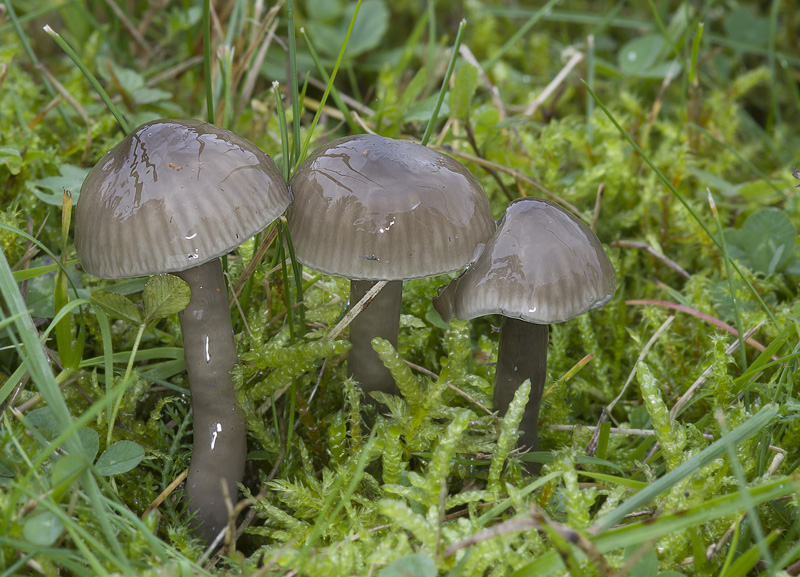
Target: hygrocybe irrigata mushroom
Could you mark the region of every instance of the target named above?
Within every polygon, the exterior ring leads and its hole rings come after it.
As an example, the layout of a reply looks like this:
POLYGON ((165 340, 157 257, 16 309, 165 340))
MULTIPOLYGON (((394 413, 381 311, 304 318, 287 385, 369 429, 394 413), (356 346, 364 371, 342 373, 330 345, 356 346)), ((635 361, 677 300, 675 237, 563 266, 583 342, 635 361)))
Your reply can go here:
POLYGON ((246 448, 246 432, 244 415, 237 403, 230 372, 237 360, 226 290, 219 258, 267 226, 287 208, 291 200, 288 188, 273 161, 253 144, 231 132, 203 122, 191 120, 162 120, 142 125, 116 145, 93 168, 83 183, 76 213, 76 248, 86 271, 102 278, 121 278, 172 272, 190 284, 191 298, 189 306, 179 314, 192 399, 194 426, 194 448, 186 486, 186 495, 199 517, 197 532, 208 542, 226 526, 228 516, 221 485, 225 483, 234 502, 237 494, 236 482, 242 480, 246 448))
POLYGON ((538 446, 537 420, 546 374, 548 325, 567 321, 590 310, 604 306, 613 296, 616 286, 614 269, 599 240, 590 228, 573 215, 550 201, 530 197, 516 200, 509 205, 496 230, 481 254, 463 274, 441 289, 433 304, 445 321, 455 318, 466 320, 489 314, 499 314, 506 317, 500 336, 494 395, 495 408, 504 414, 519 385, 531 378, 531 392, 521 426, 524 431, 519 441, 535 451, 538 446))

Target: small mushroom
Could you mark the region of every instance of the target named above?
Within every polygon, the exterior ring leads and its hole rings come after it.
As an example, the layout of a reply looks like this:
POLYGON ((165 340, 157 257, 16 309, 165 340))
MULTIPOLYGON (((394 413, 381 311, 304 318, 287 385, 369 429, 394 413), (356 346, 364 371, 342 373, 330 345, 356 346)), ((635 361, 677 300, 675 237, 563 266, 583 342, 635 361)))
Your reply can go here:
POLYGON ((313 269, 351 279, 351 305, 357 303, 375 281, 389 281, 369 306, 354 319, 350 326, 349 374, 367 391, 397 392, 394 381, 371 346, 371 339, 378 336, 397 346, 401 301, 402 281, 454 271, 466 265, 476 253, 476 249, 489 238, 495 227, 486 195, 473 175, 454 159, 415 143, 371 135, 361 135, 335 140, 316 150, 295 172, 289 184, 296 200, 286 216, 298 261, 313 269))
POLYGON ((546 376, 548 325, 567 321, 590 310, 604 306, 613 296, 617 280, 612 264, 595 234, 575 216, 550 201, 529 197, 510 202, 495 232, 478 258, 465 272, 439 291, 439 296, 434 299, 434 307, 445 321, 455 318, 466 320, 489 314, 499 314, 506 317, 500 337, 494 394, 495 408, 504 414, 520 384, 530 377, 531 391, 522 422, 521 443, 534 450, 538 448, 537 424, 539 408, 546 376))
POLYGON ((219 258, 267 226, 285 210, 292 199, 275 163, 255 145, 229 131, 195 120, 160 120, 140 126, 110 150, 88 174, 82 186, 76 212, 76 248, 85 271, 103 278, 122 278, 171 272, 190 284, 191 304, 179 314, 193 407, 194 445, 185 492, 191 508, 199 513, 195 532, 209 543, 226 525, 229 518, 223 497, 223 481, 234 501, 243 474, 246 448, 246 425, 243 411, 237 403, 230 372, 237 360, 226 289, 219 258))

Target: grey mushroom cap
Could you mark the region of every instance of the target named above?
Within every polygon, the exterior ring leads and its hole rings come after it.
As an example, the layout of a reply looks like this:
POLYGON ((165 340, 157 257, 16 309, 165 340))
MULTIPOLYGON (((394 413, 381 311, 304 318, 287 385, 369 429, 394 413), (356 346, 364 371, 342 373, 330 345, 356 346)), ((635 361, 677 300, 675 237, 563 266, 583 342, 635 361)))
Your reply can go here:
POLYGON ((476 248, 490 237, 495 227, 487 197, 474 176, 454 159, 415 143, 371 135, 361 135, 335 140, 318 149, 297 169, 289 184, 295 200, 286 217, 298 260, 314 270, 360 280, 396 280, 418 278, 454 271, 466 265, 476 255, 476 248))
POLYGON ((445 321, 455 318, 466 320, 489 314, 499 314, 537 324, 546 324, 564 322, 590 310, 604 306, 613 296, 616 286, 616 276, 611 262, 595 234, 578 218, 550 201, 529 197, 514 201, 508 207, 495 232, 476 261, 461 275, 440 291, 440 295, 434 299, 434 306, 445 321))
POLYGON ((227 130, 197 120, 160 120, 140 126, 110 150, 95 166, 84 180, 76 210, 76 248, 86 271, 102 278, 119 278, 187 270, 225 254, 267 226, 285 211, 291 200, 287 185, 273 161, 254 144, 227 130))

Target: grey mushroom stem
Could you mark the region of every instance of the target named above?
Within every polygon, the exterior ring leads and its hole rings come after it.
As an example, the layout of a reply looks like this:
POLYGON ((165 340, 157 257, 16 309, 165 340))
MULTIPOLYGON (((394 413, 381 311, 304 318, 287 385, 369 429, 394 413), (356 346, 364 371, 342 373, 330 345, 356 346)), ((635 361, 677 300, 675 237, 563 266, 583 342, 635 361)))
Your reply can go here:
MULTIPOLYGON (((523 431, 519 439, 519 444, 524 445, 533 451, 538 450, 538 437, 537 426, 539 410, 546 377, 547 351, 549 336, 549 326, 527 322, 519 319, 506 318, 501 331, 495 379, 494 398, 494 406, 501 414, 505 414, 519 385, 529 378, 531 382, 531 392, 520 426, 523 431)), ((530 469, 538 469, 537 465, 531 464, 530 469)))
MULTIPOLYGON (((361 385, 365 393, 377 391, 396 395, 397 389, 393 378, 372 347, 371 340, 377 336, 387 340, 396 348, 398 339, 402 289, 402 281, 389 281, 370 303, 350 324, 350 340, 352 345, 348 359, 348 374, 361 385)), ((377 281, 361 280, 352 280, 350 298, 351 306, 360 301, 366 293, 377 281)), ((375 401, 369 397, 370 403, 375 401)))
POLYGON ((189 508, 198 514, 194 532, 209 544, 227 524, 228 514, 221 485, 226 484, 230 498, 236 503, 237 483, 242 480, 246 453, 246 422, 243 410, 238 404, 230 371, 237 361, 226 288, 219 259, 214 259, 204 264, 175 274, 188 283, 191 291, 191 302, 179 315, 183 337, 185 361, 189 378, 193 412, 193 451, 187 479, 185 493, 189 508))

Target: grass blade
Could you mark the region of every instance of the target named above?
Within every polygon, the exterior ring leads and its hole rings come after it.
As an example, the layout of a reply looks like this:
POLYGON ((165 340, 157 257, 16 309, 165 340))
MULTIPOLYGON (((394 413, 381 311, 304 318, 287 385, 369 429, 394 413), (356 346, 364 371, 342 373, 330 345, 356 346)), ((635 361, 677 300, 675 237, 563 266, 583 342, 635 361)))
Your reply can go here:
MULTIPOLYGON (((302 161, 300 145, 300 117, 299 94, 297 87, 298 80, 296 58, 296 38, 294 16, 294 4, 293 0, 287 0, 288 51, 290 80, 289 85, 293 116, 292 120, 293 136, 293 143, 292 153, 287 159, 287 164, 290 168, 289 173, 291 173, 293 168, 302 161)), ((323 107, 325 98, 323 98, 320 105, 320 109, 323 107)), ((355 11, 358 12, 358 6, 355 11)), ((313 132, 313 126, 311 132, 313 132)))
POLYGON ((438 114, 444 99, 445 94, 447 91, 449 80, 452 74, 459 51, 462 40, 463 31, 466 26, 466 20, 462 19, 459 26, 448 67, 445 73, 440 91, 436 103, 422 139, 420 143, 424 146, 427 144, 437 120, 438 114))
POLYGON ((63 38, 48 25, 43 28, 47 34, 51 36, 61 49, 65 52, 81 71, 99 95, 126 135, 130 134, 130 128, 120 112, 111 100, 108 94, 91 71, 77 54, 63 39, 63 38))
POLYGON ((330 78, 319 104, 319 106, 310 126, 299 157, 295 159, 298 164, 302 162, 306 155, 317 124, 322 113, 329 94, 339 68, 343 59, 345 51, 361 6, 362 0, 358 0, 346 34, 338 55, 333 71, 331 73, 330 78))
POLYGON ((213 86, 211 68, 211 49, 210 26, 210 0, 204 0, 203 5, 203 20, 202 24, 203 28, 203 49, 204 71, 204 81, 206 97, 207 118, 208 122, 213 124, 215 120, 215 114, 213 92, 213 86))
POLYGON ((356 134, 361 132, 360 128, 353 119, 350 110, 341 98, 337 90, 330 81, 330 77, 321 62, 312 42, 307 30, 301 28, 300 32, 303 34, 307 47, 312 58, 322 79, 331 89, 331 95, 337 107, 342 113, 346 121, 352 132, 356 134))
MULTIPOLYGON (((721 248, 720 240, 712 234, 707 225, 702 221, 689 203, 670 181, 637 144, 629 133, 623 128, 601 100, 597 96, 588 84, 582 80, 584 85, 598 105, 621 134, 671 192, 681 203, 705 233, 717 246, 721 248)), ((773 314, 751 282, 746 276, 734 260, 731 264, 770 319, 773 324, 780 329, 782 325, 773 314)))
POLYGON ((595 522, 593 530, 599 532, 619 523, 627 515, 635 511, 650 501, 668 490, 678 482, 706 466, 726 452, 728 446, 735 446, 754 435, 771 423, 778 413, 778 407, 773 404, 765 406, 747 421, 700 452, 673 470, 666 474, 632 497, 624 502, 614 510, 595 522))

